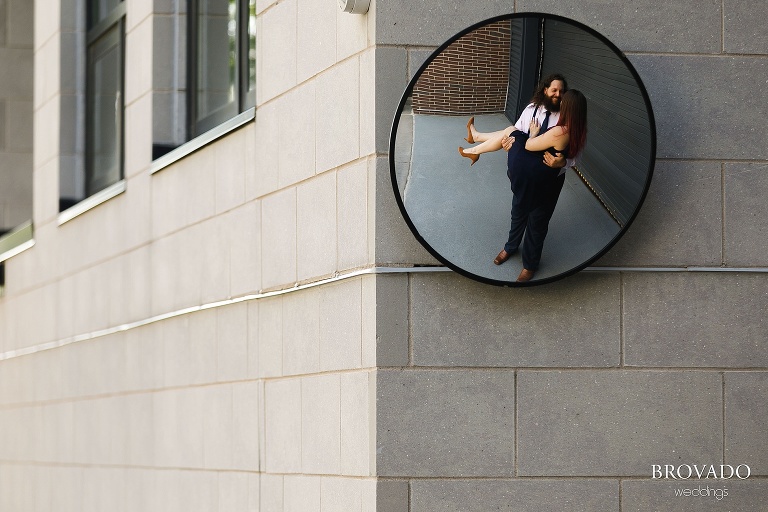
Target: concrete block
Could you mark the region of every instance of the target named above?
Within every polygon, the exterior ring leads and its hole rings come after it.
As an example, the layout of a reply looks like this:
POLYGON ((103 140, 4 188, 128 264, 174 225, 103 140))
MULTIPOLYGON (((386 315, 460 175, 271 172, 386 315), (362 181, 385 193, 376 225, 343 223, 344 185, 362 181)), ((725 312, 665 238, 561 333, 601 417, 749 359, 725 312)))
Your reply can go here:
POLYGON ((318 371, 320 358, 319 331, 319 290, 315 287, 296 293, 289 294, 283 297, 282 326, 283 353, 282 358, 284 375, 314 373, 318 371))
POLYGON ((297 54, 297 82, 301 83, 326 69, 336 62, 337 14, 340 10, 333 2, 317 2, 313 0, 297 0, 297 46, 300 50, 297 54))
POLYGON ((434 51, 434 49, 424 50, 413 49, 408 51, 408 81, 410 81, 426 60, 434 51))
MULTIPOLYGON (((372 282, 365 279, 363 285, 364 301, 364 339, 366 344, 373 344, 375 352, 375 362, 371 363, 369 357, 365 358, 365 366, 405 366, 409 364, 409 327, 408 323, 409 311, 409 276, 393 274, 391 275, 377 275, 372 282), (375 332, 366 336, 365 332, 371 330, 367 325, 372 321, 368 319, 372 313, 375 332)), ((364 346, 364 355, 371 351, 364 346)))
MULTIPOLYGON (((253 138, 247 139, 248 145, 254 145, 254 162, 246 168, 245 180, 246 184, 246 200, 257 198, 279 190, 279 160, 281 153, 279 149, 280 140, 279 131, 279 124, 282 118, 280 106, 283 100, 278 100, 259 106, 255 121, 253 138)), ((313 137, 313 133, 305 136, 313 137)))
POLYGON ((432 477, 437 476, 494 476, 511 475, 515 472, 514 371, 382 370, 377 372, 377 475, 384 476, 432 477))
POLYGON ((321 508, 321 477, 317 476, 295 475, 286 475, 284 478, 284 501, 283 512, 320 512, 321 508))
POLYGON ((660 6, 651 0, 643 0, 637 3, 607 7, 599 0, 586 0, 564 6, 553 0, 523 0, 517 4, 517 12, 538 12, 551 13, 576 20, 596 30, 608 38, 623 51, 702 53, 719 53, 721 40, 721 4, 716 0, 707 0, 700 2, 689 0, 667 4, 660 6))
MULTIPOLYGON (((362 367, 367 368, 373 367, 377 365, 376 360, 377 341, 379 332, 376 325, 377 312, 376 293, 376 275, 366 275, 361 278, 362 309, 361 322, 362 367)), ((406 351, 406 365, 407 363, 407 349, 406 351)))
POLYGON ((349 478, 325 476, 321 482, 321 512, 345 512, 362 510, 362 480, 349 478))
POLYGON ((723 18, 724 50, 728 53, 768 54, 768 34, 759 20, 761 16, 757 15, 760 9, 758 3, 752 2, 728 1, 723 3, 723 18))
MULTIPOLYGON (((188 337, 186 338, 187 350, 189 354, 189 369, 187 377, 189 383, 198 385, 216 382, 217 366, 216 362, 218 349, 217 334, 217 309, 207 309, 189 315, 188 337)), ((168 364, 172 364, 169 360, 168 364)))
POLYGON ((270 9, 262 13, 258 19, 257 34, 257 76, 262 78, 257 83, 257 104, 260 104, 282 93, 297 84, 297 0, 287 0, 276 4, 270 9))
MULTIPOLYGON (((302 387, 300 379, 272 380, 265 382, 265 432, 266 464, 262 471, 286 473, 298 473, 302 471, 302 387)), ((262 497, 265 497, 265 489, 262 482, 262 497)), ((281 510, 267 508, 263 510, 281 510)))
POLYGON ((154 417, 153 395, 148 393, 134 394, 127 402, 127 409, 126 413, 127 419, 125 428, 128 432, 125 463, 128 465, 149 467, 155 463, 155 456, 153 448, 155 443, 154 417))
POLYGON ((330 172, 303 183, 297 186, 297 277, 299 281, 314 280, 321 276, 328 276, 336 270, 337 257, 336 172, 330 172))
POLYGON ((405 480, 390 480, 378 479, 376 487, 376 510, 379 512, 410 512, 409 503, 409 482, 405 480))
POLYGON ((768 448, 763 441, 768 434, 768 429, 764 420, 768 411, 768 372, 727 372, 725 376, 725 463, 735 467, 741 464, 747 464, 755 476, 768 474, 768 448))
POLYGON ((316 131, 315 170, 318 174, 356 159, 360 156, 360 62, 358 58, 353 58, 336 65, 319 76, 316 80, 316 131))
POLYGON ((259 475, 260 477, 260 511, 268 511, 283 512, 283 500, 284 494, 283 485, 284 475, 275 475, 263 473, 259 475))
POLYGON ((377 146, 376 145, 377 112, 376 65, 377 51, 382 51, 374 48, 369 48, 359 54, 360 78, 359 76, 360 90, 360 133, 359 131, 360 156, 375 155, 377 146))
MULTIPOLYGON (((236 227, 227 222, 229 216, 219 215, 185 230, 183 234, 196 232, 198 248, 200 271, 200 303, 209 303, 231 297, 229 285, 231 281, 230 259, 232 232, 236 227)), ((181 253, 187 255, 190 248, 181 253)))
POLYGON ((341 399, 341 421, 340 425, 341 435, 341 473, 345 475, 366 476, 371 475, 373 467, 370 449, 371 443, 375 434, 372 415, 373 406, 370 402, 371 390, 369 386, 370 373, 366 372, 345 373, 340 375, 341 399))
POLYGON ((259 317, 258 332, 258 377, 274 377, 283 375, 283 296, 269 299, 258 300, 259 317))
POLYGON ((229 246, 230 250, 230 267, 231 281, 229 286, 231 295, 236 297, 256 293, 261 289, 261 256, 262 252, 261 237, 261 204, 257 201, 251 201, 231 212, 225 221, 231 226, 229 246))
POLYGON ((574 480, 557 480, 538 479, 534 480, 414 480, 411 485, 411 512, 482 512, 490 510, 512 510, 523 512, 557 512, 569 510, 619 511, 619 486, 617 481, 592 479, 574 480))
POLYGON ((684 273, 630 273, 623 276, 623 319, 625 364, 634 366, 697 367, 768 367, 768 356, 762 346, 768 338, 765 316, 753 313, 768 309, 767 274, 684 273))
POLYGON ((730 57, 635 55, 630 58, 647 88, 657 120, 657 158, 715 159, 768 159, 768 133, 755 124, 743 122, 744 116, 734 105, 751 105, 751 116, 756 119, 768 114, 768 105, 755 101, 748 84, 765 82, 768 78, 768 61, 758 57, 730 57), (696 90, 690 94, 683 92, 684 84, 696 84, 696 90), (661 119, 674 119, 676 122, 661 122, 661 119), (722 126, 733 126, 732 130, 723 130, 722 126))
POLYGON ((768 266, 768 229, 763 221, 768 215, 768 209, 762 199, 768 191, 768 177, 765 172, 765 164, 735 163, 725 163, 725 188, 724 192, 725 202, 725 263, 729 266, 743 267, 758 266, 768 266))
POLYGON ((377 44, 407 44, 416 46, 439 45, 459 31, 477 22, 499 15, 510 13, 514 9, 509 3, 501 0, 491 0, 476 4, 463 4, 450 8, 437 3, 423 2, 410 2, 406 0, 392 0, 376 4, 375 35, 377 44))
MULTIPOLYGON (((269 147, 265 147, 266 151, 277 152, 279 171, 278 187, 282 188, 296 184, 311 177, 315 174, 316 136, 316 93, 315 80, 296 88, 281 97, 277 102, 279 106, 279 120, 277 124, 279 139, 269 147)), ((270 141, 272 137, 268 133, 265 138, 270 141)))
POLYGON ((368 16, 351 15, 342 11, 341 9, 335 7, 334 14, 336 21, 336 60, 339 61, 346 59, 350 56, 365 50, 368 45, 368 16))
MULTIPOLYGON (((164 384, 164 344, 159 335, 157 324, 151 324, 126 331, 126 388, 134 390, 160 389, 164 384)), ((68 349, 68 355, 76 361, 76 351, 68 349)))
MULTIPOLYGON (((152 420, 153 461, 157 466, 174 467, 185 467, 200 468, 205 467, 205 451, 213 449, 205 446, 205 442, 209 441, 210 435, 206 436, 204 422, 204 412, 206 406, 214 404, 202 403, 203 393, 192 389, 181 389, 153 393, 152 420)), ((207 416, 211 411, 205 411, 207 416)), ((218 411, 214 407, 212 411, 218 411)))
POLYGON ((247 349, 248 353, 247 368, 247 375, 249 379, 255 379, 259 377, 259 328, 260 324, 259 319, 259 305, 257 300, 247 301, 247 349))
POLYGON ((248 473, 225 472, 218 472, 218 510, 227 510, 231 511, 242 510, 248 510, 249 487, 248 483, 249 477, 248 473))
POLYGON ((260 405, 259 400, 259 383, 253 381, 232 384, 233 426, 232 444, 234 448, 233 455, 233 468, 248 471, 259 471, 259 465, 260 405))
POLYGON ((260 508, 260 503, 261 499, 260 494, 260 485, 261 473, 249 473, 248 476, 249 493, 248 500, 248 511, 254 511, 265 510, 260 508))
MULTIPOLYGON (((200 413, 203 432, 204 467, 208 469, 227 469, 232 467, 234 449, 233 440, 233 408, 232 385, 227 384, 206 387, 197 392, 198 402, 195 406, 202 411, 200 413)), ((238 446, 238 450, 242 448, 238 446)))
POLYGON ((223 307, 216 308, 217 312, 217 377, 219 381, 229 381, 242 380, 247 377, 248 363, 248 330, 247 303, 241 302, 223 307))
POLYGON ((340 474, 340 440, 341 436, 340 389, 340 376, 331 374, 302 379, 301 386, 302 414, 301 447, 302 472, 312 474, 340 474))
POLYGON ((720 374, 714 373, 635 371, 519 371, 517 379, 518 414, 517 419, 518 476, 647 476, 653 464, 664 464, 672 459, 683 461, 720 461, 722 456, 722 387, 720 374))
POLYGON ((718 162, 681 162, 657 161, 651 185, 641 210, 628 231, 606 255, 597 262, 595 266, 720 266, 722 259, 721 169, 718 162))
POLYGON ((362 316, 362 306, 361 281, 357 279, 349 279, 344 281, 321 287, 319 291, 319 349, 320 371, 327 371, 360 368, 362 364, 361 338, 362 316))
POLYGON ((616 274, 580 274, 550 285, 525 289, 513 289, 487 286, 450 273, 414 274, 411 278, 411 307, 413 356, 414 364, 430 366, 587 366, 618 366, 620 352, 620 277, 616 274), (553 311, 559 319, 553 322, 553 311))
POLYGON ((621 512, 645 512, 651 510, 659 512, 711 512, 727 510, 750 512, 762 511, 768 495, 768 481, 753 479, 738 481, 734 478, 730 480, 689 480, 685 481, 663 480, 623 480, 622 485, 621 512), (691 496, 681 495, 685 490, 690 490, 691 496))
POLYGON ((261 203, 262 207, 261 217, 262 221, 262 285, 267 288, 296 283, 296 229, 297 216, 296 209, 296 189, 287 189, 264 198, 261 203))
POLYGON ((341 270, 365 266, 368 262, 368 196, 368 182, 367 163, 363 161, 337 171, 337 205, 338 261, 337 268, 341 270))
POLYGON ((216 163, 215 171, 216 209, 217 213, 225 212, 243 204, 245 197, 245 149, 246 142, 244 130, 240 129, 218 140, 214 146, 216 163))
POLYGON ((393 120, 397 112, 397 108, 408 82, 408 55, 406 50, 402 48, 380 48, 375 49, 376 100, 375 105, 375 127, 376 152, 381 153, 389 153, 390 134, 393 120))

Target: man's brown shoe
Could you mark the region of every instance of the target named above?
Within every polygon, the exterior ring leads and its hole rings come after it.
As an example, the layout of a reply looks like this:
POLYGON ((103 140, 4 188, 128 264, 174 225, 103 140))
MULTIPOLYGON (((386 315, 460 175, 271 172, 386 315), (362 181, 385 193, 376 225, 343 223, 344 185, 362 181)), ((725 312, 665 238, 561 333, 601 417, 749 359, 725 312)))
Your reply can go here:
POLYGON ((531 280, 534 276, 535 272, 524 268, 520 273, 516 281, 517 282, 526 282, 531 280))
POLYGON ((506 250, 502 249, 502 250, 496 257, 493 261, 495 265, 500 265, 508 260, 512 255, 512 254, 507 252, 506 250))

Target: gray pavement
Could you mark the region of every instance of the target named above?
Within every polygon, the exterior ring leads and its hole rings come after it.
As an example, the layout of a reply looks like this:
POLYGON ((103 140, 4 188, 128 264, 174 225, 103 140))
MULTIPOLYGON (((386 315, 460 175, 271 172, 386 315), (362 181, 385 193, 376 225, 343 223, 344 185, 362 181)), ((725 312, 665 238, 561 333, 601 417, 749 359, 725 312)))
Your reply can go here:
MULTIPOLYGON (((476 165, 470 167, 470 160, 459 155, 457 148, 470 146, 465 140, 467 116, 414 115, 405 112, 399 124, 395 150, 396 176, 408 215, 424 240, 447 260, 470 273, 500 281, 514 281, 523 266, 519 252, 501 266, 493 265, 493 259, 506 242, 510 225, 510 210, 513 196, 506 173, 506 151, 482 154, 476 165)), ((595 255, 619 232, 620 228, 584 184, 575 172, 569 170, 557 207, 550 224, 539 269, 534 279, 546 278, 572 269, 595 255)), ((476 116, 475 127, 481 131, 497 131, 511 124, 503 114, 476 116)))

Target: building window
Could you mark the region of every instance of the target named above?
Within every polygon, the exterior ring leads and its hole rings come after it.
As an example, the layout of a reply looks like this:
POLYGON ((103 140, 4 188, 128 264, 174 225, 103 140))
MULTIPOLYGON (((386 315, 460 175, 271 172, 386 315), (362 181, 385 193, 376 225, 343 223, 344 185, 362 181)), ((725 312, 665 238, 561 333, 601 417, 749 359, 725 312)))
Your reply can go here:
POLYGON ((256 0, 190 0, 189 11, 190 57, 188 67, 188 136, 192 139, 255 105, 255 48, 256 0))
POLYGON ((86 108, 85 183, 85 196, 89 197, 123 179, 123 127, 124 87, 123 72, 124 68, 125 12, 125 3, 121 0, 89 0, 87 5, 86 108))

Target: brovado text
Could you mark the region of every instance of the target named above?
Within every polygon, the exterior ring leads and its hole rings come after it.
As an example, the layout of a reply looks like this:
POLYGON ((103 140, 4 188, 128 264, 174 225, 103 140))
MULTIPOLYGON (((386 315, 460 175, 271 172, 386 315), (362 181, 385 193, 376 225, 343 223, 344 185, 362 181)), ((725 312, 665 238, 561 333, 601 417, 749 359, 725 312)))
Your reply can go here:
POLYGON ((728 464, 722 464, 717 466, 710 464, 683 464, 676 466, 670 464, 662 465, 654 465, 652 467, 652 479, 677 479, 686 480, 691 478, 704 479, 719 479, 726 480, 735 477, 739 479, 747 479, 751 474, 751 470, 749 466, 745 464, 741 464, 735 467, 728 464))

